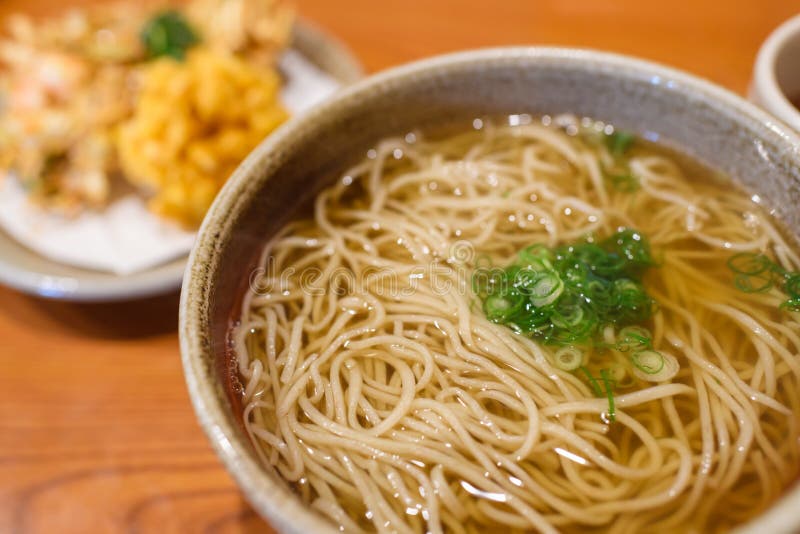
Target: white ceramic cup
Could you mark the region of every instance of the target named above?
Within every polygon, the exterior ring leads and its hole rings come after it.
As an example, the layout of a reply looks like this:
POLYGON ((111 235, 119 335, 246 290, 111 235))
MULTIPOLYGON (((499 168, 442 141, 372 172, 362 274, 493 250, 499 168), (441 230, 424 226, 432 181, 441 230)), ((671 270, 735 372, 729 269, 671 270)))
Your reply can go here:
POLYGON ((794 105, 800 102, 800 14, 783 23, 769 36, 762 46, 757 56, 749 97, 754 102, 796 130, 800 131, 800 110, 794 105), (794 103, 789 99, 794 99, 794 103))

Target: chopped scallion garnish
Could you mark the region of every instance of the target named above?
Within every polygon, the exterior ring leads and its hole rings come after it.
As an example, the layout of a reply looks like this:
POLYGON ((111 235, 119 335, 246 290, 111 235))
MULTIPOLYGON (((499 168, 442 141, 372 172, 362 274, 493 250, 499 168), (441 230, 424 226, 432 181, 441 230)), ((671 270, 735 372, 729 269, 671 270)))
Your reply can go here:
POLYGON ((610 380, 606 369, 601 369, 600 374, 603 381, 606 396, 608 400, 609 409, 608 412, 608 422, 613 423, 616 417, 615 404, 614 397, 612 391, 612 385, 610 380))
POLYGON ((532 305, 538 307, 542 307, 550 305, 558 299, 564 289, 564 284, 560 277, 554 271, 538 273, 537 277, 532 282, 528 289, 529 291, 529 298, 532 305))
POLYGON ((546 343, 564 345, 593 343, 607 324, 620 328, 641 323, 651 318, 655 303, 642 286, 641 275, 655 264, 646 238, 638 232, 629 229, 617 232, 607 239, 598 243, 587 242, 550 248, 540 244, 525 248, 518 254, 516 262, 504 269, 477 269, 473 277, 473 289, 483 301, 486 316, 494 322, 514 326, 515 331, 540 339, 546 343))
POLYGON ((150 58, 168 56, 178 60, 183 60, 188 49, 199 42, 199 38, 182 14, 176 11, 166 11, 156 15, 146 23, 140 34, 140 38, 150 58))
POLYGON ((515 332, 557 347, 551 357, 554 366, 563 371, 581 370, 596 396, 609 398, 609 421, 614 419, 613 387, 616 382, 607 368, 601 371, 602 385, 584 365, 595 351, 612 350, 628 354, 628 370, 615 368, 614 377, 622 378, 635 376, 648 381, 665 376, 666 360, 653 350, 651 333, 641 324, 649 320, 656 305, 643 286, 642 277, 645 271, 655 265, 646 236, 634 230, 626 228, 599 242, 588 241, 551 248, 541 244, 526 247, 519 252, 514 263, 505 268, 477 268, 473 276, 473 289, 482 302, 486 317, 493 322, 505 325, 515 332), (605 338, 604 332, 608 327, 611 337, 605 338))
POLYGON ((557 350, 554 355, 554 361, 556 366, 560 369, 566 371, 573 371, 582 365, 584 353, 579 348, 571 346, 563 347, 557 350))
POLYGON ((788 297, 785 301, 781 303, 780 308, 795 312, 800 311, 800 272, 787 270, 763 254, 744 252, 732 256, 727 262, 729 269, 735 273, 734 282, 736 288, 746 293, 765 292, 775 286, 788 297))
POLYGON ((581 365, 580 369, 587 378, 589 384, 595 395, 599 397, 603 396, 603 390, 599 384, 597 380, 589 371, 586 367, 582 366, 581 365))
POLYGON ((661 371, 664 367, 665 363, 664 358, 659 352, 652 350, 645 350, 634 353, 631 357, 632 362, 636 368, 649 375, 655 374, 661 371))
POLYGON ((603 173, 606 180, 612 188, 618 191, 626 193, 633 193, 639 189, 639 181, 631 172, 627 154, 636 141, 635 135, 627 131, 615 130, 611 133, 605 135, 604 139, 606 147, 614 162, 603 169, 603 173))
POLYGON ((664 382, 673 378, 678 372, 680 367, 676 358, 670 354, 664 352, 652 351, 643 351, 633 355, 631 359, 634 366, 633 371, 634 375, 642 380, 650 382, 664 382))
POLYGON ((630 132, 619 130, 615 130, 614 132, 606 136, 606 144, 612 156, 618 158, 624 155, 628 151, 635 141, 635 136, 630 132))

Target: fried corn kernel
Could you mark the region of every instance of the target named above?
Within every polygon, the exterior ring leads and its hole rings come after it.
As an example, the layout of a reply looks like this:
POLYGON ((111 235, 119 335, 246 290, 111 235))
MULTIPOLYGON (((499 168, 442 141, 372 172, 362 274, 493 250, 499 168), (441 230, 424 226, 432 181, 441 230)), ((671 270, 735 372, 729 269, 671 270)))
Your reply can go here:
POLYGON ((199 47, 189 52, 185 62, 162 58, 144 67, 141 90, 134 115, 119 127, 116 137, 117 148, 123 173, 130 182, 151 192, 150 207, 155 213, 178 221, 188 226, 198 225, 221 186, 243 158, 268 134, 289 117, 278 100, 279 76, 274 70, 255 67, 241 59, 199 47))

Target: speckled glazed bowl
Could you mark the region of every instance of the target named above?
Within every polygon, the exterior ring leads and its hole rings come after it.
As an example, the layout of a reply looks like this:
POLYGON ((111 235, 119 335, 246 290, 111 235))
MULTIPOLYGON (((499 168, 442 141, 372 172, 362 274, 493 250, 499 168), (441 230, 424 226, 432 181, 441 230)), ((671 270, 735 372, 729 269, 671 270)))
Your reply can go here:
MULTIPOLYGON (((500 48, 454 54, 422 61, 375 75, 283 126, 248 157, 222 191, 204 221, 184 279, 180 323, 181 349, 189 391, 201 424, 217 452, 255 509, 282 533, 335 532, 331 525, 304 505, 286 486, 262 468, 242 427, 241 406, 233 358, 225 339, 231 320, 237 316, 240 299, 261 246, 292 216, 294 209, 382 137, 457 120, 502 113, 554 114, 567 112, 594 117, 668 144, 729 174, 773 207, 795 235, 800 235, 800 137, 736 95, 684 73, 642 61, 593 51, 545 48, 500 48)), ((800 487, 794 487, 769 512, 742 528, 742 532, 800 532, 800 487)))

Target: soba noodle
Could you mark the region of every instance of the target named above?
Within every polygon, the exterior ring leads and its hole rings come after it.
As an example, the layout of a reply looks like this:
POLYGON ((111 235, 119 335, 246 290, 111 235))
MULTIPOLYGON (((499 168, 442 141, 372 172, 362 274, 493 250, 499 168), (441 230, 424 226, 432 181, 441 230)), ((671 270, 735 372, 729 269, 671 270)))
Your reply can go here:
MULTIPOLYGON (((635 187, 615 187, 603 170, 615 165, 609 147, 592 140, 611 131, 611 126, 567 119, 517 120, 516 126, 497 126, 477 119, 471 132, 430 141, 418 134, 382 141, 359 163, 316 196, 312 218, 292 222, 264 248, 259 274, 244 299, 240 325, 233 334, 244 395, 246 427, 264 463, 292 485, 302 499, 344 531, 447 532, 519 531, 564 532, 722 532, 756 515, 777 498, 798 473, 798 416, 800 412, 800 313, 779 309, 784 296, 778 288, 748 294, 736 288, 727 261, 736 252, 763 252, 789 272, 800 269, 800 259, 765 212, 744 193, 711 177, 709 172, 639 140, 627 162, 635 187), (643 283, 659 307, 648 323, 654 349, 672 355, 680 367, 671 379, 653 383, 630 377, 613 391, 614 411, 581 375, 554 366, 555 347, 486 319, 469 279, 482 262, 505 267, 522 248, 539 243, 552 247, 633 227, 649 238, 658 266, 647 271, 643 283)), ((605 341, 614 342, 620 330, 604 328, 605 341)))

